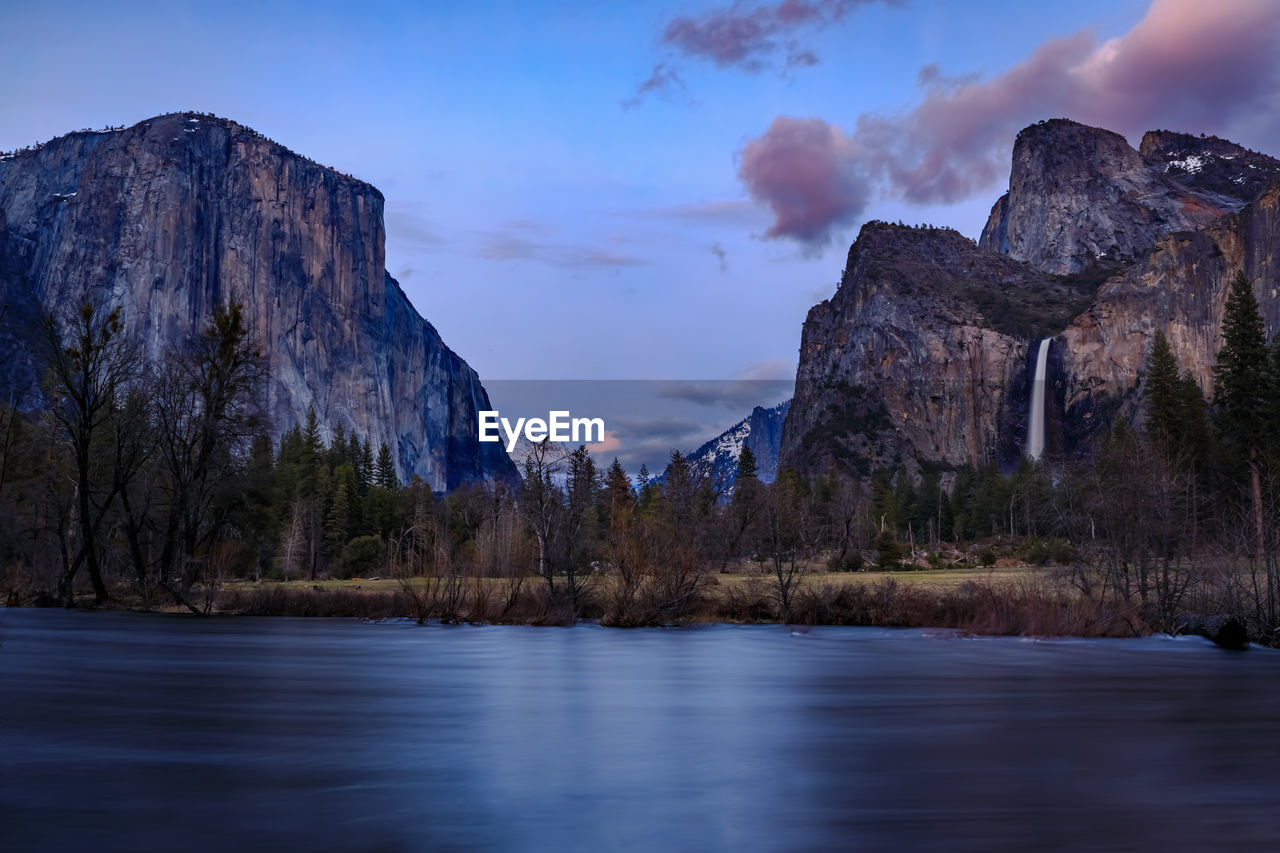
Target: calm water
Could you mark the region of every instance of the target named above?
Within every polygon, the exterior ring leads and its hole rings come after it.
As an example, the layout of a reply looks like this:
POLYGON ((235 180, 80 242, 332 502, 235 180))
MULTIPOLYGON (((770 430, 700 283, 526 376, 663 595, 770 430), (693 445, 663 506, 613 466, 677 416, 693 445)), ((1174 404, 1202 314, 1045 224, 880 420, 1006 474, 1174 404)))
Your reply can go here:
POLYGON ((1280 849, 1280 653, 1226 653, 1195 639, 1045 642, 956 638, 909 631, 829 628, 798 636, 779 626, 632 631, 597 628, 448 627, 332 620, 227 619, 0 610, 0 849, 79 850, 711 850, 750 849, 1141 850, 1280 849))

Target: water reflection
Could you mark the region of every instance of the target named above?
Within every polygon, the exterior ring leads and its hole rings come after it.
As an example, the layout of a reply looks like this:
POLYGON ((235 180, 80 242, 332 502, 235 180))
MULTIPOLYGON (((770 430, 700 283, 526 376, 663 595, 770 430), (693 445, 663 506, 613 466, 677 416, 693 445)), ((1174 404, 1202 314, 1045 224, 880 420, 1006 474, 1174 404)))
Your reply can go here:
POLYGON ((0 848, 98 850, 745 849, 1139 849, 1280 849, 1280 655, 1260 650, 1233 655, 1196 640, 1053 642, 932 637, 919 633, 834 628, 797 636, 774 626, 631 632, 597 628, 451 628, 320 620, 201 620, 125 614, 0 611, 0 848))

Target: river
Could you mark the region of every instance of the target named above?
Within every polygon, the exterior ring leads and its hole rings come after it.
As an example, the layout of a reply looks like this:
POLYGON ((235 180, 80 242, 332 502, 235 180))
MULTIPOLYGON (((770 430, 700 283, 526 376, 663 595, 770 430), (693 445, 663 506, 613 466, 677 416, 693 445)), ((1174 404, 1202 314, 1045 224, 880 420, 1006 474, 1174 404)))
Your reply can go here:
POLYGON ((1280 850, 1280 654, 1262 649, 1230 653, 1196 638, 1087 641, 956 637, 945 632, 836 628, 796 632, 774 625, 672 630, 421 626, 408 622, 226 618, 0 609, 0 850, 286 850, 329 851, 504 850, 1280 850))

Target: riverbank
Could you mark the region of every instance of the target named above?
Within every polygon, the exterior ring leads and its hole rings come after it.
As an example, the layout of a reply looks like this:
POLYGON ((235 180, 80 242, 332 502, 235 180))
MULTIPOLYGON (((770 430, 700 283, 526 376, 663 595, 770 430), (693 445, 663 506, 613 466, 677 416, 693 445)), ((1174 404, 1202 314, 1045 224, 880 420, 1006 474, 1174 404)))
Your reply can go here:
MULTIPOLYGON (((1155 634, 1200 633, 1226 645, 1277 645, 1275 633, 1219 605, 1214 586, 1187 590, 1177 611, 1119 593, 1109 585, 1095 583, 1079 569, 1003 561, 998 565, 891 571, 827 572, 815 564, 795 576, 785 592, 776 575, 760 570, 645 576, 629 584, 616 575, 580 578, 574 597, 561 576, 553 587, 539 577, 385 577, 280 581, 229 580, 192 591, 186 607, 156 594, 148 604, 130 584, 117 585, 106 604, 97 604, 87 592, 76 599, 77 608, 191 613, 193 609, 208 616, 321 617, 377 620, 403 618, 421 622, 561 626, 585 619, 605 626, 633 628, 693 624, 773 624, 950 629, 973 635, 1047 637, 1137 637, 1155 634)), ((10 595, 10 606, 57 606, 50 594, 10 595)))
MULTIPOLYGON (((608 626, 635 627, 706 623, 824 625, 953 629, 971 634, 1023 636, 1134 637, 1169 630, 1114 595, 1087 595, 1071 585, 1059 569, 1012 565, 900 572, 812 573, 800 575, 784 606, 776 578, 760 573, 704 574, 681 588, 649 579, 628 589, 618 578, 593 578, 581 588, 575 608, 560 587, 554 595, 544 580, 535 578, 367 578, 309 581, 229 581, 193 596, 209 615, 386 618, 485 624, 567 625, 582 617, 608 626)), ((172 603, 146 606, 129 587, 120 587, 104 609, 190 611, 172 603)), ((77 604, 92 608, 92 599, 84 597, 77 604)), ((46 599, 21 602, 34 605, 53 603, 46 599)))

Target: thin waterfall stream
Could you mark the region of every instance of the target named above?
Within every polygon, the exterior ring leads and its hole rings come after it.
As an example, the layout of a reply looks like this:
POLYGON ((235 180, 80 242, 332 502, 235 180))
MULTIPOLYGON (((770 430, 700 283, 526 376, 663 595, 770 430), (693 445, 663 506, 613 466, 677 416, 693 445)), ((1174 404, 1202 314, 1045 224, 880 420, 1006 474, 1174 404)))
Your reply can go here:
POLYGON ((1035 461, 1042 456, 1044 448, 1045 404, 1045 385, 1048 353, 1051 339, 1047 338, 1040 340, 1033 383, 1028 423, 1027 446, 1026 457, 1035 461))

